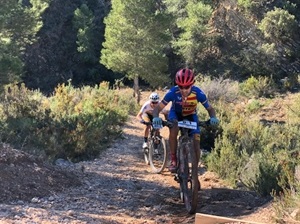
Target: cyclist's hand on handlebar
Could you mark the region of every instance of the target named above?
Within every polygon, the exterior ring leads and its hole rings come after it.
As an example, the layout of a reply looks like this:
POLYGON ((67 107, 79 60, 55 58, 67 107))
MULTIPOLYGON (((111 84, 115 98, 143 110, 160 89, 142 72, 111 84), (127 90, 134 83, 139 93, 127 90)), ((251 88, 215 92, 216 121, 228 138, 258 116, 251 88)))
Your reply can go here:
POLYGON ((210 125, 215 126, 217 126, 219 124, 219 120, 215 117, 211 117, 210 120, 210 125))
POLYGON ((154 117, 152 121, 153 125, 156 126, 161 126, 162 124, 162 119, 159 117, 154 117))

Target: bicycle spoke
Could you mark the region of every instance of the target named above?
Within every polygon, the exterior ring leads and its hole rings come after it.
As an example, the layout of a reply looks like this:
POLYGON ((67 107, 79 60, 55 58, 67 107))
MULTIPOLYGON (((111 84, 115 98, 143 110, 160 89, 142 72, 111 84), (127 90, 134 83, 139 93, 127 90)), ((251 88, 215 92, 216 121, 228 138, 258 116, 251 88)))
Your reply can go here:
POLYGON ((159 142, 155 143, 152 140, 152 145, 151 145, 149 153, 150 153, 149 157, 150 161, 150 165, 154 173, 161 173, 166 166, 167 160, 167 150, 165 141, 162 137, 159 142))

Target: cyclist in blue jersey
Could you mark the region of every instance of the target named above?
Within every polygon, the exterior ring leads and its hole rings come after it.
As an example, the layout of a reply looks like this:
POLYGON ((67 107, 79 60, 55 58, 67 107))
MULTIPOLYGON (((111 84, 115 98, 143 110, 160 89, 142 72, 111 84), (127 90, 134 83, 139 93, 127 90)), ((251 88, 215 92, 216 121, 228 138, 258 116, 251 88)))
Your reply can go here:
MULTIPOLYGON (((171 163, 169 167, 170 172, 176 172, 177 159, 176 155, 177 141, 177 137, 179 130, 177 125, 177 121, 181 121, 185 119, 192 121, 198 122, 198 118, 196 109, 198 103, 201 103, 207 111, 210 117, 210 124, 215 126, 219 124, 219 120, 217 119, 215 109, 210 105, 206 96, 204 92, 198 87, 194 85, 195 80, 195 76, 192 70, 186 68, 179 70, 176 74, 175 81, 177 85, 171 88, 166 94, 162 100, 155 108, 153 111, 153 124, 157 125, 161 125, 162 121, 158 114, 169 102, 173 102, 168 116, 168 120, 173 122, 174 126, 170 128, 169 137, 171 163)), ((199 126, 197 129, 192 131, 194 146, 197 152, 197 157, 199 161, 200 155, 200 131, 199 126)))

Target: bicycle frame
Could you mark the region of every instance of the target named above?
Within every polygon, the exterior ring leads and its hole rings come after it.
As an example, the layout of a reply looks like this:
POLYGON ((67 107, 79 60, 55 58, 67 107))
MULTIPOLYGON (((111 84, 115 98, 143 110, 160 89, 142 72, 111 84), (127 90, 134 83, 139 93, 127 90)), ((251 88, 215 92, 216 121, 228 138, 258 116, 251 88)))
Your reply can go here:
POLYGON ((149 134, 148 138, 149 136, 149 139, 154 139, 152 138, 160 137, 160 134, 159 129, 154 128, 152 124, 152 122, 143 122, 143 124, 151 126, 150 127, 149 134))
POLYGON ((193 145, 192 146, 192 147, 190 146, 192 143, 191 137, 189 135, 189 129, 184 127, 180 127, 180 133, 178 141, 178 145, 179 153, 182 153, 182 155, 179 155, 179 162, 179 167, 178 167, 181 172, 184 172, 184 165, 187 165, 183 163, 185 162, 180 160, 182 160, 188 155, 189 151, 190 150, 194 150, 193 145))

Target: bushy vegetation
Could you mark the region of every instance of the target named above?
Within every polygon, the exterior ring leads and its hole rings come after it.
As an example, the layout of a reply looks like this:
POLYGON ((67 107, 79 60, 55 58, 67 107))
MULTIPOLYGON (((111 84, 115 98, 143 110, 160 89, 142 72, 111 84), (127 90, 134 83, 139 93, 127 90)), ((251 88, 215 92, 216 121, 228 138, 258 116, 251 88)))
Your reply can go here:
MULTIPOLYGON (((214 79, 214 85, 211 85, 212 81, 202 82, 203 89, 208 91, 208 95, 212 96, 212 103, 218 112, 221 121, 221 125, 218 129, 213 149, 209 155, 205 157, 205 163, 209 169, 217 173, 225 180, 234 187, 239 183, 263 196, 273 196, 277 201, 278 212, 281 209, 278 219, 282 219, 295 210, 295 206, 299 206, 300 175, 295 172, 300 169, 300 116, 299 112, 300 101, 299 94, 294 94, 286 108, 287 119, 283 122, 269 121, 261 120, 259 115, 262 109, 265 105, 269 106, 271 101, 276 99, 280 101, 280 96, 276 93, 276 89, 272 81, 265 77, 250 77, 249 79, 239 84, 238 92, 231 88, 235 83, 231 81, 231 86, 229 79, 227 85, 222 88, 230 87, 225 90, 220 88, 222 82, 218 83, 214 79), (215 97, 222 100, 214 100, 214 96, 221 91, 224 97, 215 97), (223 99, 230 99, 233 92, 236 94, 234 100, 227 102, 223 99), (273 97, 268 99, 265 98, 271 96, 273 97), (210 92, 215 92, 215 94, 210 94, 210 92)), ((199 107, 199 117, 205 116, 205 111, 199 107)), ((204 129, 201 137, 205 137, 206 133, 204 129)))
POLYGON ((19 86, 14 85, 7 87, 1 101, 0 108, 0 130, 2 141, 9 143, 14 146, 40 155, 43 154, 52 159, 60 157, 74 161, 93 158, 101 152, 113 138, 120 134, 120 127, 126 120, 129 113, 136 113, 137 106, 129 93, 122 91, 109 90, 108 83, 102 83, 93 87, 74 88, 73 86, 64 84, 57 86, 53 95, 47 98, 38 91, 32 91, 28 89, 23 85, 19 86))
POLYGON ((293 99, 292 98, 293 102, 289 107, 288 114, 288 121, 293 124, 295 124, 299 123, 300 113, 299 107, 300 105, 300 94, 296 94, 294 98, 293 99))
POLYGON ((285 40, 291 37, 292 37, 294 32, 297 27, 297 23, 294 15, 292 15, 286 10, 278 8, 275 8, 274 10, 267 12, 266 16, 264 18, 259 25, 259 29, 263 32, 264 36, 268 38, 276 38, 281 40, 285 40))
POLYGON ((251 98, 252 97, 256 98, 263 97, 268 97, 272 95, 275 91, 275 85, 274 81, 270 78, 266 76, 262 76, 256 77, 252 76, 240 84, 240 93, 243 95, 251 98))
MULTIPOLYGON (((263 196, 273 196, 277 202, 278 220, 284 220, 286 215, 294 211, 295 206, 299 206, 300 176, 300 115, 298 111, 300 103, 300 94, 293 94, 289 103, 286 107, 287 120, 279 123, 261 120, 259 114, 264 106, 269 106, 272 100, 281 100, 280 95, 276 95, 275 87, 270 88, 272 82, 264 77, 256 78, 252 77, 242 83, 230 80, 205 78, 197 76, 197 84, 205 91, 216 110, 221 122, 219 128, 202 131, 201 140, 202 147, 210 147, 211 152, 204 161, 208 169, 215 172, 234 187, 239 183, 263 196), (272 89, 272 98, 266 99, 271 93, 265 89, 272 89)), ((47 97, 37 90, 33 91, 26 88, 24 84, 7 86, 1 98, 0 109, 0 132, 1 140, 16 147, 52 159, 63 158, 75 161, 94 158, 116 137, 120 137, 121 127, 126 120, 129 113, 137 114, 138 106, 132 96, 132 92, 127 89, 113 90, 109 88, 109 83, 103 82, 93 87, 87 86, 80 88, 74 88, 70 83, 58 85, 52 95, 47 97)), ((201 119, 207 119, 207 112, 199 105, 199 115, 201 119)))

